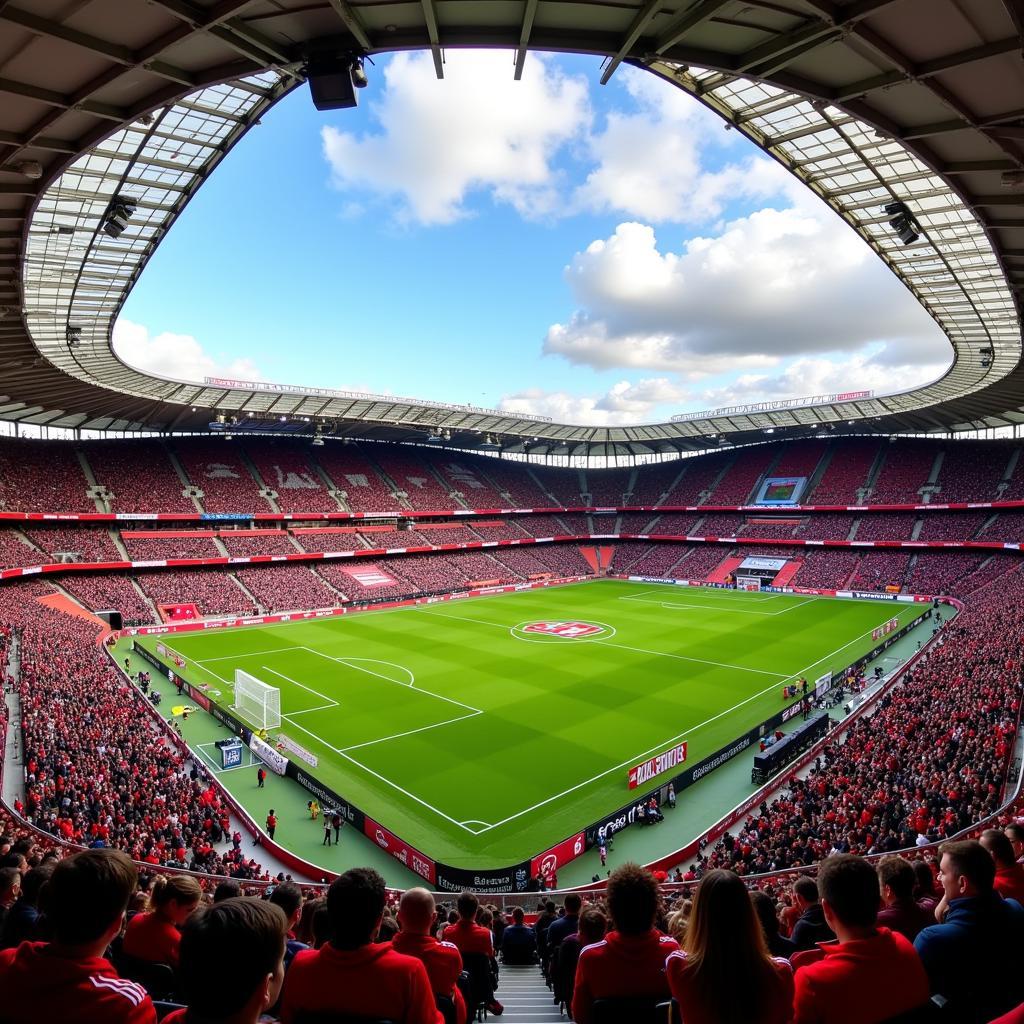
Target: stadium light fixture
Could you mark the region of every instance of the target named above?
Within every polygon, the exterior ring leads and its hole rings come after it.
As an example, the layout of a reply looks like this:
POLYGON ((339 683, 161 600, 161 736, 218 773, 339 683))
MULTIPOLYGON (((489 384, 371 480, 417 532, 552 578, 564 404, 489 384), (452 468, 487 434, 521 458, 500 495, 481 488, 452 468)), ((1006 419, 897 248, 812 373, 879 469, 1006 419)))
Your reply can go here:
POLYGON ((101 226, 103 231, 110 237, 116 239, 124 232, 130 219, 134 214, 138 205, 132 200, 115 196, 109 205, 101 226))
POLYGON ((920 238, 920 230, 913 215, 905 203, 901 202, 894 202, 885 206, 884 211, 889 218, 889 224, 899 238, 903 245, 911 245, 920 238))
POLYGON ((81 326, 72 325, 68 325, 66 329, 66 339, 69 347, 75 348, 80 347, 82 335, 82 330, 81 326))

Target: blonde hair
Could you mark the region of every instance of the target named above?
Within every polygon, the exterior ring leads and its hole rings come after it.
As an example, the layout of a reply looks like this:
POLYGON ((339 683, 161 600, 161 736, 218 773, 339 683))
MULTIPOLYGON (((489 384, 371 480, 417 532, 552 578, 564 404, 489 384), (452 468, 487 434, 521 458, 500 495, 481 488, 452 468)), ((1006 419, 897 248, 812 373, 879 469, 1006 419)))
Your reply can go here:
POLYGON ((184 905, 198 903, 202 896, 202 889, 195 879, 187 875, 179 875, 165 876, 161 875, 155 878, 150 889, 150 904, 152 909, 161 909, 172 901, 184 905))

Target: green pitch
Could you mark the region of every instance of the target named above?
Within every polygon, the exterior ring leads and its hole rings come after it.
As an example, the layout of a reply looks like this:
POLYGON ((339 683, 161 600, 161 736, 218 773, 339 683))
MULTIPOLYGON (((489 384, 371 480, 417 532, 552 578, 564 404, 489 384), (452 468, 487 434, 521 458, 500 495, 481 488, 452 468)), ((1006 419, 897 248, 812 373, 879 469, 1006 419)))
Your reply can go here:
MULTIPOLYGON (((913 605, 691 588, 602 580, 582 584, 273 626, 230 629, 161 638, 189 661, 185 676, 222 691, 221 703, 229 706, 236 667, 281 689, 282 732, 319 757, 315 776, 424 853, 459 868, 501 867, 541 852, 629 801, 627 768, 685 738, 689 764, 694 764, 781 709, 784 682, 840 669, 874 646, 870 631, 895 615, 904 623, 921 611, 913 605)), ((158 637, 140 639, 152 650, 158 637)))

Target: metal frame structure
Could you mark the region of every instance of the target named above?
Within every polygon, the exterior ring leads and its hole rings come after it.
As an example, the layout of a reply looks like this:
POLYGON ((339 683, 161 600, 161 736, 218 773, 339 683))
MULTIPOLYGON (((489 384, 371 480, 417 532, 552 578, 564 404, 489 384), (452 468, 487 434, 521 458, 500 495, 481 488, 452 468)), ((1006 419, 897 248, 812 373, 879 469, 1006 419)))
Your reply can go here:
POLYGON ((1024 267, 1024 72, 1021 0, 628 0, 609 2, 425 0, 419 5, 381 0, 154 0, 86 0, 70 9, 56 0, 36 0, 24 7, 0 0, 0 314, 0 417, 77 429, 202 430, 215 413, 250 429, 292 428, 403 441, 439 434, 461 449, 495 440, 511 453, 629 455, 677 452, 825 428, 887 433, 974 430, 1024 423, 1024 382, 1020 322, 1024 267), (953 365, 939 381, 904 393, 865 400, 637 426, 591 428, 436 402, 294 390, 199 385, 163 379, 127 367, 111 352, 110 331, 126 296, 175 218, 225 155, 280 98, 301 82, 309 54, 429 49, 442 77, 445 47, 500 46, 510 49, 510 74, 521 77, 528 49, 591 52, 606 57, 602 82, 627 61, 692 94, 790 170, 868 242, 941 327, 953 346, 953 365), (920 240, 904 248, 891 232, 882 206, 905 201, 921 228, 920 240), (113 238, 102 229, 113 199, 136 205, 125 231, 113 238))

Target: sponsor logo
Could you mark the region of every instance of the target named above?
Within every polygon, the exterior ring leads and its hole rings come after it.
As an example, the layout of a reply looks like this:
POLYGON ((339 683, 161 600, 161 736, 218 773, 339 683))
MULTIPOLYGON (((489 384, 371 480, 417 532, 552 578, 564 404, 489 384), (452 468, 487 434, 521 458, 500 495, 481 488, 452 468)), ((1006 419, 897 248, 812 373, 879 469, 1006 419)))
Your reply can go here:
POLYGON ((527 633, 553 635, 559 637, 577 639, 593 636, 606 632, 604 627, 590 623, 578 621, 540 621, 529 623, 522 627, 522 631, 527 633))
POLYGON ((687 752, 687 742, 682 742, 663 752, 629 769, 628 774, 628 783, 629 789, 634 789, 648 782, 652 779, 678 766, 686 760, 687 752))

